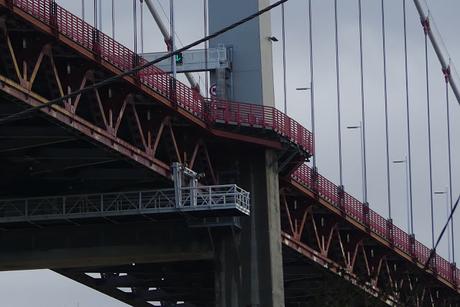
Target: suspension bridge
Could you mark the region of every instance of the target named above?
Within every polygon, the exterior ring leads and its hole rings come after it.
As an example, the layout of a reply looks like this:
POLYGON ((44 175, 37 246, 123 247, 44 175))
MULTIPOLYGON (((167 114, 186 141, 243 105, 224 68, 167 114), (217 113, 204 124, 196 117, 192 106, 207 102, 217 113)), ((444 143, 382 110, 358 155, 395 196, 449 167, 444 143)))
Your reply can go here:
POLYGON ((406 159, 391 161, 390 148, 389 80, 396 77, 390 69, 385 1, 380 1, 382 86, 384 149, 386 212, 374 207, 369 195, 371 171, 367 144, 369 121, 365 111, 372 107, 366 95, 363 2, 357 1, 358 94, 360 103, 360 123, 346 128, 359 130, 361 147, 362 199, 349 193, 344 182, 343 127, 347 111, 344 107, 343 84, 340 27, 338 0, 332 1, 332 41, 334 72, 333 88, 337 110, 327 121, 336 123, 337 154, 339 180, 335 183, 322 175, 316 152, 318 137, 315 126, 323 119, 315 115, 315 80, 312 0, 307 1, 309 71, 310 87, 298 88, 309 93, 310 130, 286 114, 290 107, 287 102, 285 8, 291 1, 221 0, 205 1, 205 38, 182 48, 176 45, 173 0, 169 28, 161 19, 154 1, 133 1, 134 43, 132 50, 116 41, 114 4, 112 0, 112 33, 102 32, 101 5, 94 1, 92 22, 86 20, 84 2, 81 15, 74 14, 53 0, 0 0, 0 47, 2 51, 0 70, 0 166, 4 175, 0 179, 0 270, 49 269, 131 306, 460 306, 460 271, 455 264, 455 211, 457 204, 453 160, 451 112, 460 100, 456 73, 426 7, 418 1, 397 1, 402 18, 402 103, 405 111, 406 159), (411 148, 412 138, 421 135, 409 124, 415 113, 411 103, 409 60, 422 57, 424 92, 416 108, 426 108, 428 165, 413 162, 420 153, 411 148), (277 110, 275 102, 272 44, 279 40, 271 32, 270 11, 282 9, 283 36, 284 110, 277 110), (398 225, 395 204, 391 199, 390 166, 392 162, 406 166, 407 214, 407 225, 398 225), (144 52, 143 23, 139 34, 137 9, 148 9, 164 37, 168 51, 156 53, 144 52), (433 180, 433 151, 439 148, 431 129, 446 125, 447 190, 435 191, 433 180), (408 12, 417 13, 423 45, 412 53, 408 47, 408 12), (443 232, 435 224, 434 196, 443 194, 446 198, 447 216, 443 214, 443 232), (417 168, 428 166, 428 184, 422 188, 414 184, 417 168), (415 233, 414 224, 429 225, 430 245, 415 233), (421 190, 429 190, 428 210, 414 201, 421 190), (447 108, 443 122, 432 122, 431 109, 447 108), (192 74, 205 73, 206 83, 204 89, 192 74), (441 253, 438 243, 448 241, 448 253, 441 253), (431 90, 437 86, 442 97, 433 98, 431 90), (423 220, 413 213, 423 209, 423 220), (188 50, 203 43, 206 48, 188 50))

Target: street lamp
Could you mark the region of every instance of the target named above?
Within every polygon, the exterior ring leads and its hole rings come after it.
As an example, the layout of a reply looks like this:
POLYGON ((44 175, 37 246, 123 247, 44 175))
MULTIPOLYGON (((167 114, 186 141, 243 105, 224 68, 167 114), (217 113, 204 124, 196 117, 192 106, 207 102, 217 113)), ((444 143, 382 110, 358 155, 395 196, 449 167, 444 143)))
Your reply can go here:
MULTIPOLYGON (((437 195, 443 195, 445 196, 446 214, 446 218, 448 221, 450 214, 449 201, 449 197, 448 188, 444 188, 446 189, 443 191, 435 191, 434 194, 437 195)), ((448 240, 448 258, 449 262, 452 262, 451 251, 451 232, 449 231, 449 227, 453 227, 452 226, 449 221, 448 230, 447 228, 448 240)))
POLYGON ((367 186, 366 171, 366 167, 364 159, 364 141, 363 134, 362 123, 360 120, 359 125, 351 126, 347 126, 347 129, 352 130, 354 130, 359 129, 360 131, 361 153, 362 174, 362 181, 363 197, 363 201, 366 205, 368 203, 367 194, 367 186))
POLYGON ((406 189, 406 201, 407 221, 407 231, 411 234, 413 234, 412 213, 410 209, 409 188, 409 182, 408 161, 406 156, 403 160, 395 160, 394 159, 393 164, 397 165, 400 164, 405 164, 405 169, 406 189))

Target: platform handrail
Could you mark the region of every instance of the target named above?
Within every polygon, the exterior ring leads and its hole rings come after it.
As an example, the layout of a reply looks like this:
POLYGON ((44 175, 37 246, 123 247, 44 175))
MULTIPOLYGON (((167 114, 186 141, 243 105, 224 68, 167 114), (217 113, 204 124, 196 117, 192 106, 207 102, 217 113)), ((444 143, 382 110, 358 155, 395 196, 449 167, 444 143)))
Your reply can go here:
POLYGON ((174 209, 178 212, 185 211, 235 209, 248 216, 250 212, 250 193, 233 184, 229 185, 201 186, 194 188, 186 187, 182 188, 182 206, 178 208, 175 201, 175 189, 165 189, 108 193, 83 194, 35 197, 19 199, 0 199, 0 224, 9 222, 59 218, 95 217, 107 215, 111 216, 133 214, 154 213, 174 209), (192 197, 196 197, 196 201, 192 201, 192 197))

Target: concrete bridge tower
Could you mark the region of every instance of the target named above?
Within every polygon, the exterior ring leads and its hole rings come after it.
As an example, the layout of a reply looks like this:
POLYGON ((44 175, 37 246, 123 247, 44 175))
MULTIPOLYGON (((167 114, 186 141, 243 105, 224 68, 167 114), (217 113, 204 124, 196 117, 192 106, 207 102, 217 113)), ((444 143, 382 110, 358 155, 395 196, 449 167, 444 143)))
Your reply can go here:
MULTIPOLYGON (((259 150, 261 151, 248 153, 245 161, 240 161, 240 184, 251 192, 251 216, 241 222, 243 227, 236 242, 241 242, 234 247, 235 240, 229 236, 223 243, 216 257, 221 269, 217 271, 217 306, 284 306, 283 271, 281 245, 277 153, 271 150, 259 150)), ((272 36, 270 12, 220 36, 210 42, 210 47, 217 47, 223 45, 231 50, 232 62, 232 74, 226 76, 232 80, 223 81, 225 74, 218 71, 212 75, 212 82, 217 85, 219 96, 238 101, 274 106, 274 85, 273 76, 272 43, 268 38, 272 36), (227 84, 224 90, 221 84, 227 84)), ((212 0, 209 4, 209 21, 210 33, 268 6, 270 0, 212 0)))

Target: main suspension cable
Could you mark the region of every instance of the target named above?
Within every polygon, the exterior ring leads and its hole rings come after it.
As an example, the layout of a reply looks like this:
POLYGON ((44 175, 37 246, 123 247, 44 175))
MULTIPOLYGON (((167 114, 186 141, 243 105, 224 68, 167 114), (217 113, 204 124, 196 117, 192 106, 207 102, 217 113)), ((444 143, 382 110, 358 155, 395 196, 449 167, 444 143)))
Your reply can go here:
POLYGON ((215 32, 189 44, 166 54, 154 60, 101 81, 75 91, 61 97, 56 98, 37 106, 32 107, 8 116, 0 118, 0 124, 3 124, 23 117, 23 116, 38 110, 49 107, 56 104, 97 88, 108 85, 125 77, 138 73, 140 71, 176 55, 216 37, 252 20, 267 12, 268 12, 286 2, 290 0, 280 0, 253 14, 241 19, 238 21, 215 32))

